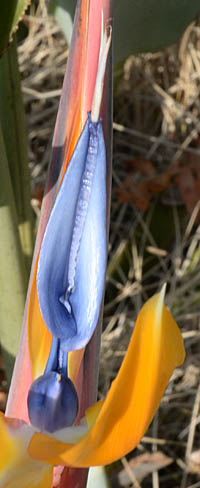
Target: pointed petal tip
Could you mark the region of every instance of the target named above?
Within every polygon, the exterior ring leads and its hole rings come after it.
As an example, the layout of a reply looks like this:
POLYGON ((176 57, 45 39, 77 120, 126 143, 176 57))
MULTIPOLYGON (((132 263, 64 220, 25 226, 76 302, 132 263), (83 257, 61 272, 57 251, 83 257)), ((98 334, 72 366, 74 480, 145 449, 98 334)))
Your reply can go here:
MULTIPOLYGON (((160 322, 161 324, 163 309, 165 296, 166 290, 166 283, 164 283, 161 289, 161 290, 158 295, 157 307, 156 308, 155 321, 158 325, 159 326, 160 322)), ((148 302, 147 303, 148 305, 148 302)))
POLYGON ((165 305, 164 301, 165 297, 167 284, 165 283, 164 283, 159 294, 157 308, 157 314, 156 318, 160 317, 160 326, 163 327, 165 326, 165 323, 168 323, 168 329, 173 328, 174 334, 174 339, 176 346, 176 359, 177 363, 176 363, 175 367, 179 366, 184 362, 185 356, 184 342, 183 339, 181 332, 176 322, 172 316, 170 312, 165 305))
POLYGON ((152 347, 155 347, 159 358, 160 351, 165 347, 169 352, 170 359, 174 365, 174 368, 181 365, 185 358, 185 353, 184 344, 181 332, 178 326, 164 302, 166 292, 166 288, 167 284, 165 282, 159 293, 152 296, 143 306, 137 318, 137 322, 147 323, 147 335, 151 322, 152 326, 152 341, 153 339, 152 347), (171 342, 171 355, 170 352, 170 343, 169 346, 169 351, 167 348, 167 341, 171 342))
POLYGON ((165 282, 162 287, 160 293, 160 299, 164 305, 164 301, 166 293, 167 283, 165 282))

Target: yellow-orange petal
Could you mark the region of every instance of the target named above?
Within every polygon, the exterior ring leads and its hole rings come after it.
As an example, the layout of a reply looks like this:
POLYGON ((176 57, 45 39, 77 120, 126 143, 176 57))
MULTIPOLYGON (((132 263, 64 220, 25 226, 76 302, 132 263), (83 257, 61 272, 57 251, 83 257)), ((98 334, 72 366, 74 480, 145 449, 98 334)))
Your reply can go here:
POLYGON ((164 290, 159 294, 153 296, 143 307, 137 319, 128 350, 116 379, 113 383, 91 429, 80 442, 75 445, 66 444, 43 435, 35 434, 32 439, 29 446, 29 454, 35 458, 54 464, 64 464, 76 467, 86 467, 94 465, 102 465, 110 463, 132 450, 138 443, 144 434, 155 413, 174 368, 183 362, 185 355, 182 337, 178 327, 164 304, 164 290))
POLYGON ((70 351, 68 357, 68 375, 71 380, 75 383, 77 378, 78 373, 83 359, 85 348, 83 348, 79 350, 70 351))
POLYGON ((1 440, 0 459, 0 488, 51 488, 52 484, 53 468, 29 457, 27 450, 27 446, 29 442, 32 431, 26 424, 18 428, 12 427, 16 422, 9 419, 8 420, 1 415, 0 418, 0 436, 1 440))
POLYGON ((38 260, 37 258, 33 275, 32 284, 29 297, 27 317, 28 337, 28 341, 30 357, 32 369, 33 379, 35 379, 43 374, 48 358, 50 351, 52 339, 52 336, 45 324, 41 314, 37 292, 36 279, 38 260))
POLYGON ((0 464, 0 473, 5 469, 6 469, 9 464, 17 459, 17 453, 18 449, 17 442, 10 435, 3 419, 1 415, 0 418, 0 433, 1 443, 0 464))

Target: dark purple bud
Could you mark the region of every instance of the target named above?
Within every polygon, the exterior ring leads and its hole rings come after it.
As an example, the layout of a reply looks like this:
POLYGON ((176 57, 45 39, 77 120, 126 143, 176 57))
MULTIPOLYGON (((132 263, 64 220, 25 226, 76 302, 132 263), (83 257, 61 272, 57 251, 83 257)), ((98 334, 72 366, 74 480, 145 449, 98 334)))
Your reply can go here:
POLYGON ((74 423, 78 410, 78 397, 74 385, 70 379, 55 371, 52 371, 41 376, 32 383, 28 396, 28 403, 29 417, 32 425, 41 431, 46 431, 51 433, 60 429, 70 426, 74 423))

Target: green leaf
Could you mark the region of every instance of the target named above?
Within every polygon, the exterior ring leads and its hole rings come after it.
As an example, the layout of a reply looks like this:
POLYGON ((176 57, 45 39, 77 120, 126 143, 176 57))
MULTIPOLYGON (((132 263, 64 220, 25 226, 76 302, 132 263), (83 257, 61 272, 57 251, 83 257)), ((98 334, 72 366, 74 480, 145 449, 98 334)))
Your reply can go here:
POLYGON ((187 26, 194 18, 200 10, 200 5, 199 0, 114 0, 114 7, 115 30, 114 43, 115 60, 118 61, 125 58, 131 54, 136 54, 149 51, 150 52, 160 50, 177 41, 187 26))
POLYGON ((30 178, 28 168, 28 159, 27 140, 25 128, 25 124, 24 109, 20 84, 20 79, 17 58, 16 38, 12 44, 4 54, 0 60, 0 120, 6 149, 6 153, 9 166, 17 213, 18 219, 18 226, 21 240, 21 244, 27 267, 27 275, 28 275, 31 262, 33 247, 33 217, 30 205, 31 196, 30 193, 30 178))
POLYGON ((72 33, 73 25, 73 21, 76 5, 76 0, 51 0, 50 4, 49 5, 49 14, 54 15, 55 18, 58 24, 62 30, 65 36, 68 45, 70 44, 72 33))
POLYGON ((11 39, 13 34, 16 30, 18 24, 31 0, 2 0, 0 8, 0 55, 3 53, 11 39))
MULTIPOLYGON (((200 11, 200 5, 199 0, 114 0, 114 54, 115 62, 119 62, 132 54, 157 51, 164 48, 177 41, 187 26, 195 17, 200 11)), ((68 44, 71 38, 72 26, 76 0, 51 0, 50 6, 50 10, 55 16, 60 26, 64 31, 68 44), (63 24, 66 17, 66 25, 63 24)))
POLYGON ((15 202, 12 188, 4 141, 0 125, 0 237, 0 291, 0 335, 1 345, 6 371, 8 383, 10 382, 11 377, 18 345, 24 307, 26 291, 26 276, 18 229, 18 220, 15 207, 15 202))

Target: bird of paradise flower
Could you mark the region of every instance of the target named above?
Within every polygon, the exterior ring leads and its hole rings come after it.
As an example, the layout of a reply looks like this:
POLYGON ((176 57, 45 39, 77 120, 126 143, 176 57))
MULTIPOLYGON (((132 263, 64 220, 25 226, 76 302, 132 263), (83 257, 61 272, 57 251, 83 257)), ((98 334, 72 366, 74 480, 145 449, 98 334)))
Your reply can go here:
MULTIPOLYGON (((11 488, 47 488, 53 486, 64 486, 62 476, 53 479, 53 466, 80 468, 108 464, 124 455, 137 445, 152 419, 174 368, 184 361, 184 347, 179 329, 164 304, 164 288, 144 305, 137 319, 130 343, 120 370, 105 399, 95 403, 98 343, 105 277, 109 198, 109 176, 108 159, 104 139, 106 120, 103 108, 106 102, 104 85, 103 104, 102 97, 104 75, 111 39, 111 28, 108 22, 110 16, 111 2, 107 0, 83 0, 78 2, 71 50, 55 132, 53 153, 46 194, 42 209, 40 226, 36 245, 25 313, 24 325, 5 418, 0 418, 1 439, 0 472, 0 486, 11 488), (105 25, 101 28, 102 8, 104 13, 105 25), (100 112, 104 123, 103 131, 100 112)), ((77 477, 79 487, 85 486, 86 478, 79 469, 77 477)), ((66 475, 64 485, 73 488, 73 482, 66 475)), ((108 72, 105 84, 109 82, 108 72)))

